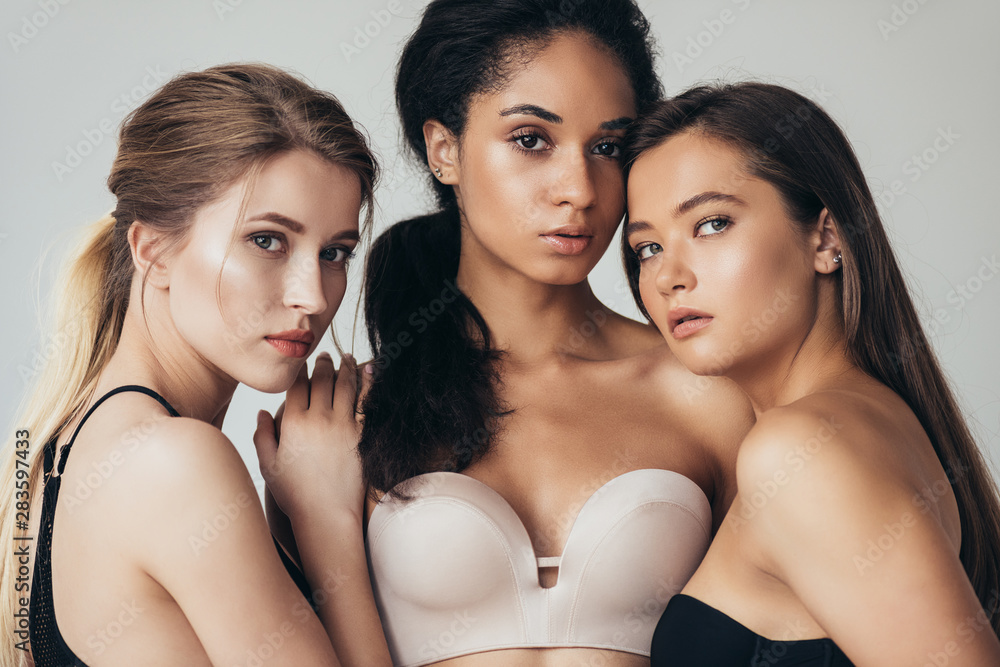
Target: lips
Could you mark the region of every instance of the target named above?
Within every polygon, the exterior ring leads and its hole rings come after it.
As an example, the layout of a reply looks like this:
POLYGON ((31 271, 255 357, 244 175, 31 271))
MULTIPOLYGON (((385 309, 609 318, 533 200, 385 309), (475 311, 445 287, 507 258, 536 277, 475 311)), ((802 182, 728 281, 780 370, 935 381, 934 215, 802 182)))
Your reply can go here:
POLYGON ((714 318, 710 315, 701 311, 686 307, 677 307, 669 311, 668 316, 668 327, 671 334, 675 339, 681 339, 691 335, 703 329, 709 325, 714 318))
POLYGON ((267 341, 284 356, 298 358, 304 357, 308 352, 310 345, 314 342, 315 338, 314 334, 310 330, 295 329, 281 332, 264 337, 267 341))
POLYGON ((540 235, 542 239, 548 243, 551 248, 561 255, 578 255, 585 251, 593 239, 593 234, 587 227, 578 225, 560 227, 540 235))

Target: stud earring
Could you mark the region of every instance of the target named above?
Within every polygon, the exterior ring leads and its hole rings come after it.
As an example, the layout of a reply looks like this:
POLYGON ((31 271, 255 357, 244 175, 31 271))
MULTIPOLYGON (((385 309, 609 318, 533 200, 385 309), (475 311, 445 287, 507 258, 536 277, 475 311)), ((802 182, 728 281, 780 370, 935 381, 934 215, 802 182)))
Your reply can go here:
POLYGON ((434 172, 438 178, 441 178, 442 177, 442 173, 439 168, 435 168, 434 171, 434 172))
POLYGON ((841 253, 837 253, 839 254, 833 258, 833 262, 837 264, 840 264, 842 260, 842 256, 841 253))

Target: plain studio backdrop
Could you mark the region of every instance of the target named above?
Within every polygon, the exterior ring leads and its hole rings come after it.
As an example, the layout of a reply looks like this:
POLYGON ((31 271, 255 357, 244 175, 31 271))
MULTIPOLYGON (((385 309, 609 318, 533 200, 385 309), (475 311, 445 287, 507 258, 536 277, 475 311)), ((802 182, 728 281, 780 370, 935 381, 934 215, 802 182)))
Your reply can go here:
MULTIPOLYGON (((996 474, 1000 465, 1000 356, 996 351, 1000 321, 1000 230, 996 208, 1000 128, 997 124, 1000 4, 992 0, 715 0, 694 2, 640 0, 661 46, 659 69, 669 95, 704 80, 753 78, 789 86, 823 105, 847 131, 867 175, 931 341, 996 474)), ((38 323, 55 276, 78 230, 114 207, 106 187, 120 119, 172 75, 231 61, 263 61, 291 70, 317 86, 333 92, 369 134, 385 171, 377 196, 376 232, 403 218, 428 211, 432 205, 426 174, 403 157, 392 91, 395 62, 425 3, 421 0, 352 0, 348 2, 253 0, 4 0, 0 14, 0 90, 3 97, 0 246, 2 325, 0 332, 0 421, 10 431, 18 427, 15 412, 39 366, 61 341, 38 323)), ((284 397, 238 388, 222 429, 241 450, 256 481, 261 482, 251 437, 258 408, 276 409, 284 397)), ((637 317, 620 268, 616 242, 589 278, 598 296, 613 309, 637 317)), ((362 329, 352 332, 365 247, 350 272, 348 294, 334 323, 341 341, 361 360, 370 356, 362 329)), ((328 335, 320 349, 334 349, 328 335)), ((564 0, 569 11, 577 0, 564 0)))

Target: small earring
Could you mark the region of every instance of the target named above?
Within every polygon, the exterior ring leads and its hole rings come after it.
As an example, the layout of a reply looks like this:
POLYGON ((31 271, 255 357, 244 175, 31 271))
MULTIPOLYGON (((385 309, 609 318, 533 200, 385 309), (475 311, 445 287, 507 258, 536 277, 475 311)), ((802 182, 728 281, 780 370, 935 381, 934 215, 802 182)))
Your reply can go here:
POLYGON ((841 253, 837 253, 839 254, 833 258, 833 262, 837 264, 840 264, 842 260, 842 256, 841 253))
POLYGON ((435 168, 434 171, 434 172, 438 178, 441 178, 442 177, 442 173, 439 168, 435 168))

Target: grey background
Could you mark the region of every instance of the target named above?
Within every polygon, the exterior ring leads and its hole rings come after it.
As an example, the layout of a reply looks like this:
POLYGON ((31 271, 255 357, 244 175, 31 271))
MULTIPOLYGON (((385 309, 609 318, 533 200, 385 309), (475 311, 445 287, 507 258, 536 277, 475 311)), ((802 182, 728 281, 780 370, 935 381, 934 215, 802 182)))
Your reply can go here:
MULTIPOLYGON (((669 94, 702 80, 756 78, 789 86, 819 101, 845 128, 867 173, 932 343, 996 472, 1000 461, 1000 358, 995 349, 1000 318, 1000 239, 995 200, 1000 129, 997 125, 1000 3, 984 0, 881 0, 815 1, 714 0, 703 2, 640 0, 662 45, 660 69, 669 94)), ((47 295, 75 232, 113 207, 104 183, 113 157, 115 129, 122 116, 171 75, 229 61, 263 61, 282 66, 335 93, 370 135, 385 169, 375 230, 431 206, 423 175, 402 158, 392 99, 393 64, 424 3, 420 0, 357 0, 350 2, 251 0, 96 1, 4 0, 0 13, 0 93, 3 97, 0 246, 0 423, 12 431, 17 406, 50 339, 38 323, 47 295)), ((275 409, 283 397, 238 388, 223 430, 237 444, 260 483, 251 437, 257 408, 275 409)), ((615 252, 609 252, 590 278, 597 294, 612 308, 636 316, 615 252)), ((335 321, 339 336, 360 359, 369 354, 360 328, 351 336, 361 263, 352 269, 351 289, 335 321)), ((328 337, 320 349, 333 349, 328 337)))

